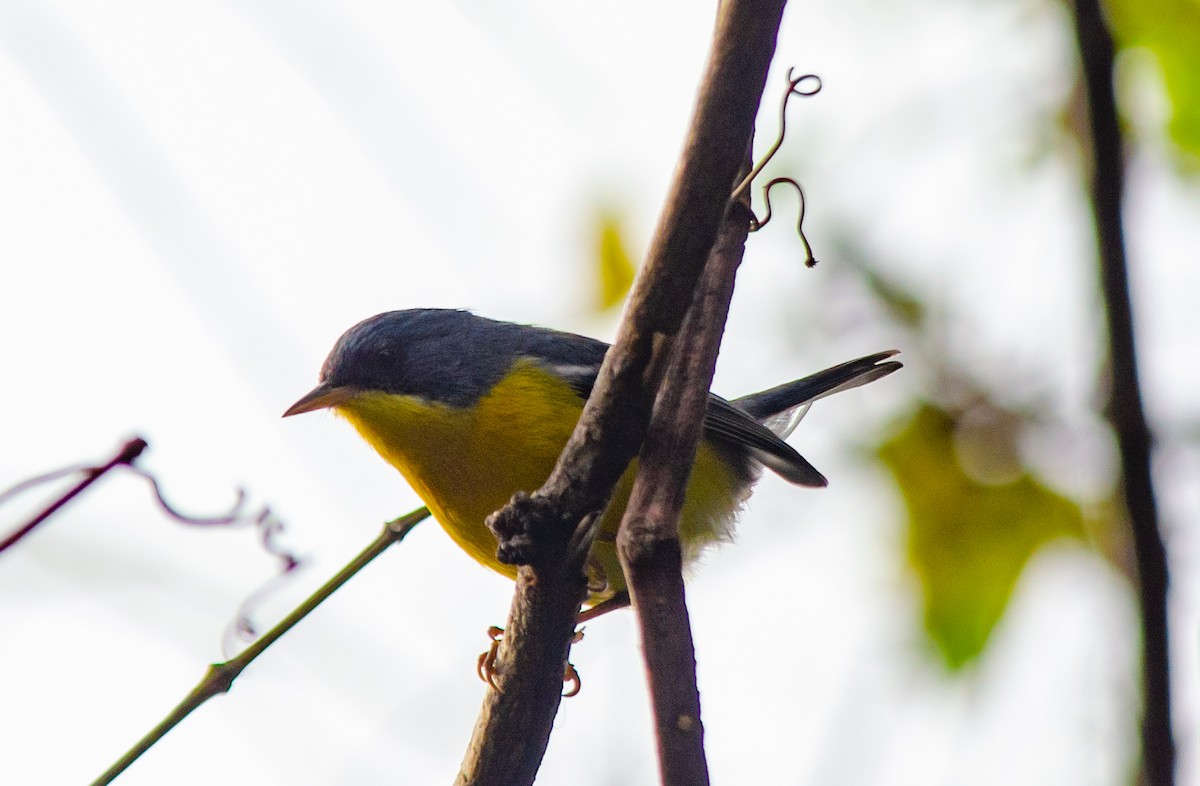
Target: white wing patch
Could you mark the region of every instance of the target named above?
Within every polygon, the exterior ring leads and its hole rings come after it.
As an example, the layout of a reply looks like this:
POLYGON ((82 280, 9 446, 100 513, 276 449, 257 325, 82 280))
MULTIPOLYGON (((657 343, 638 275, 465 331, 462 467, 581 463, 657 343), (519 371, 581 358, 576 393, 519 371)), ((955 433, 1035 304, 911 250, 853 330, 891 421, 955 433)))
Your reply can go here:
POLYGON ((775 414, 762 421, 763 425, 775 434, 781 439, 785 439, 792 434, 801 421, 812 407, 812 400, 775 414))

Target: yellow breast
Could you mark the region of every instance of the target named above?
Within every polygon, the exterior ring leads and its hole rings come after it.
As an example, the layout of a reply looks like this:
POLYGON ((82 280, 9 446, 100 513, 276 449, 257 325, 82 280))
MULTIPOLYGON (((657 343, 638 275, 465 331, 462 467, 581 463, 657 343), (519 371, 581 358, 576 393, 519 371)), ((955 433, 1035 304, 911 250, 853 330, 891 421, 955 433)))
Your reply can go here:
MULTIPOLYGON (((532 363, 521 363, 472 407, 456 408, 411 396, 367 392, 336 408, 378 452, 404 476, 454 541, 477 561, 505 575, 515 578, 516 568, 496 561, 496 541, 484 522, 489 514, 504 505, 518 491, 532 492, 543 485, 576 424, 584 402, 567 383, 532 363)), ((686 496, 681 527, 686 561, 691 561, 709 543, 730 538, 732 519, 746 491, 708 443, 702 443, 686 496)), ((591 603, 599 602, 626 586, 615 553, 615 534, 629 497, 637 462, 620 481, 592 552, 591 579, 608 584, 588 598, 591 603)))

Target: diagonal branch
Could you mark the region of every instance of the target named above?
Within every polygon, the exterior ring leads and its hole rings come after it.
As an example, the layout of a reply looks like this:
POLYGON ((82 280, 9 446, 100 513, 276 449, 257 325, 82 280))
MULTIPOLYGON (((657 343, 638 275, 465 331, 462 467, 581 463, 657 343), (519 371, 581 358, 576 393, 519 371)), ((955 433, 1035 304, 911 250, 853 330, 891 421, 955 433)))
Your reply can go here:
POLYGON ((562 673, 576 614, 585 592, 582 567, 593 537, 579 522, 594 522, 607 505, 613 487, 640 446, 660 382, 670 360, 672 348, 715 239, 750 138, 782 16, 783 0, 726 0, 720 6, 709 59, 682 156, 642 272, 637 281, 614 347, 609 352, 578 426, 546 484, 532 496, 520 495, 488 522, 500 541, 498 553, 505 561, 521 565, 509 624, 496 664, 500 689, 487 692, 457 783, 531 783, 541 762, 558 705, 562 673))
POLYGON ((1085 140, 1090 167, 1090 192, 1108 334, 1111 373, 1108 417, 1116 433, 1121 458, 1122 488, 1131 524, 1138 576, 1138 594, 1143 637, 1143 671, 1144 713, 1141 731, 1143 781, 1149 786, 1170 786, 1174 781, 1175 750, 1171 725, 1168 622, 1168 559, 1159 528, 1151 468, 1152 441, 1143 406, 1137 370, 1134 328, 1122 220, 1123 165, 1122 141, 1113 86, 1114 44, 1098 0, 1074 0, 1073 12, 1087 98, 1089 139, 1085 140))
MULTIPOLYGON (((10 548, 30 533, 105 474, 117 466, 133 466, 135 461, 148 446, 144 439, 137 437, 126 442, 114 456, 103 465, 85 469, 85 478, 12 533, 0 540, 0 552, 10 548)), ((38 483, 43 478, 36 478, 31 482, 38 483)), ((17 488, 24 489, 26 484, 19 484, 17 488)), ((52 475, 57 478, 60 474, 56 472, 52 475)))
POLYGON ((225 662, 210 665, 202 679, 177 706, 93 782, 90 786, 106 786, 114 781, 142 755, 206 701, 230 690, 235 679, 260 655, 351 578, 391 546, 402 541, 413 528, 430 515, 428 509, 422 507, 385 524, 384 530, 370 545, 278 623, 235 657, 225 662))

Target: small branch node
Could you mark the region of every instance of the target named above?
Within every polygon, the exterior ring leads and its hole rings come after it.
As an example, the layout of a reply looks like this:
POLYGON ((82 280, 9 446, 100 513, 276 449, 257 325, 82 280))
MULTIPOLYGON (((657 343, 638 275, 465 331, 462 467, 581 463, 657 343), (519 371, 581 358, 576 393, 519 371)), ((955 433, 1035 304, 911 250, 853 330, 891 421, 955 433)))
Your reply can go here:
POLYGON ((498 540, 497 559, 504 564, 517 565, 541 566, 558 558, 571 530, 566 522, 562 520, 559 506, 542 496, 518 492, 505 507, 488 517, 486 524, 498 540))

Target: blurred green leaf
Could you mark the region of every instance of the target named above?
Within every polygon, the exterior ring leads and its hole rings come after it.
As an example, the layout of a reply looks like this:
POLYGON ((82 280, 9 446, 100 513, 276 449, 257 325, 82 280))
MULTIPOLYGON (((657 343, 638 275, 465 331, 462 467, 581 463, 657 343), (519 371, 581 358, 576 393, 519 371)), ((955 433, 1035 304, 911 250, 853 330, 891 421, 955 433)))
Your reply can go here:
POLYGON ((635 275, 635 266, 625 243, 623 228, 620 220, 613 212, 601 212, 598 223, 598 242, 596 258, 597 310, 603 311, 621 304, 628 293, 635 275))
POLYGON ((899 284, 889 279, 876 270, 860 263, 859 269, 870 290, 887 309, 891 316, 903 325, 910 328, 920 328, 924 323, 926 316, 925 304, 899 284))
POLYGON ((1154 56, 1161 70, 1164 86, 1173 107, 1167 130, 1175 143, 1194 156, 1200 156, 1200 3, 1195 0, 1108 0, 1107 6, 1111 14, 1115 35, 1122 47, 1137 47, 1146 49, 1154 56))
MULTIPOLYGON (((1002 483, 984 483, 964 471, 956 441, 960 421, 947 412, 926 403, 896 436, 880 447, 878 453, 896 479, 908 512, 907 557, 922 587, 925 629, 950 670, 958 670, 979 656, 1005 610, 1023 568, 1036 550, 1047 542, 1063 536, 1083 537, 1083 520, 1079 506, 1044 486, 1020 467, 1002 483)), ((1016 455, 1015 443, 996 446, 1001 454, 1016 455)))

